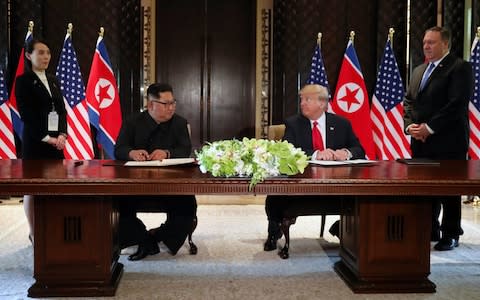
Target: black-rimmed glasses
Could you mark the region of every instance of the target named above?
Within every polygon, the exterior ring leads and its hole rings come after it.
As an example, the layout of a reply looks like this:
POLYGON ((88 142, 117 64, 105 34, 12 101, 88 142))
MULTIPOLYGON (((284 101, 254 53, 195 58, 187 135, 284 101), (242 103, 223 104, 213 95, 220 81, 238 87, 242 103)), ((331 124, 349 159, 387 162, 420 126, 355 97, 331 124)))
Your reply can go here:
POLYGON ((158 103, 164 105, 165 107, 174 106, 175 106, 177 101, 175 99, 171 101, 167 101, 153 100, 154 99, 150 100, 150 101, 158 103))

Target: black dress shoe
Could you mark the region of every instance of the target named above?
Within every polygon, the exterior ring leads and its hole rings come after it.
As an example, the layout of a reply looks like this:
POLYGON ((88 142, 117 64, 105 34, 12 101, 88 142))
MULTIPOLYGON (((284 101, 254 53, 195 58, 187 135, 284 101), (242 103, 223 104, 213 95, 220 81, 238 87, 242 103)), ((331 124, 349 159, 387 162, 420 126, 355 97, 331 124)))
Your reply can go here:
POLYGON ((264 244, 264 251, 272 251, 277 249, 277 241, 282 237, 282 233, 280 232, 279 232, 275 234, 269 234, 264 244))
POLYGON ((446 251, 453 250, 454 248, 459 246, 459 239, 457 238, 442 238, 434 247, 435 250, 440 251, 446 251))
POLYGON ((339 237, 339 220, 336 221, 336 222, 332 224, 332 225, 329 229, 329 233, 333 236, 339 237))
POLYGON ((154 255, 159 253, 160 251, 159 247, 156 241, 150 236, 140 243, 136 252, 128 257, 128 260, 133 261, 141 260, 142 259, 149 255, 154 255))

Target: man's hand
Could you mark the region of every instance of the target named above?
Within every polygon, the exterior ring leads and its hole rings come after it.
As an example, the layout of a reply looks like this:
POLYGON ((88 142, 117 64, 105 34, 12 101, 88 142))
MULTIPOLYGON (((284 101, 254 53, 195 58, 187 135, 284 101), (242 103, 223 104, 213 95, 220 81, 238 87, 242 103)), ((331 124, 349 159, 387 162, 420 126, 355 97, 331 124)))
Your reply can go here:
POLYGON ((425 142, 430 133, 427 128, 425 123, 420 123, 422 124, 413 124, 410 126, 408 131, 409 133, 414 139, 419 140, 423 142, 425 142))
POLYGON ((149 157, 148 151, 141 149, 137 150, 132 150, 129 152, 129 156, 132 160, 139 161, 143 161, 150 160, 149 157))
POLYGON ((156 149, 148 156, 150 160, 161 160, 165 159, 169 157, 169 153, 165 150, 160 149, 156 149))

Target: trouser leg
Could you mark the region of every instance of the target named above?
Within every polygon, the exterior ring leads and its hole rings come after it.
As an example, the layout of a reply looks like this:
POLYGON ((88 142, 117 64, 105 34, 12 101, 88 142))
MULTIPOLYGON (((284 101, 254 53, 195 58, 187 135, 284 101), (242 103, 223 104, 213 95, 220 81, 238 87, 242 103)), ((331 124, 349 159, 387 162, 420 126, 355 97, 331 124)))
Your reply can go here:
POLYGON ((268 222, 268 234, 272 236, 279 236, 281 232, 280 225, 282 221, 285 208, 288 204, 288 196, 267 196, 265 204, 265 211, 267 216, 268 222))
POLYGON ((464 233, 461 227, 461 196, 452 196, 450 197, 442 197, 441 201, 443 209, 443 213, 441 229, 444 237, 453 238, 457 238, 464 233))
POLYGON ((164 206, 167 213, 167 218, 164 224, 159 227, 152 230, 154 236, 156 241, 162 241, 169 249, 172 254, 176 254, 184 242, 188 235, 192 232, 194 225, 194 217, 196 216, 197 206, 195 196, 185 195, 187 196, 176 196, 162 197, 162 206, 164 206))
POLYGON ((136 215, 137 211, 134 202, 127 199, 124 200, 119 200, 119 210, 120 214, 119 219, 119 234, 120 248, 123 248, 138 244, 146 239, 148 233, 144 224, 136 215))

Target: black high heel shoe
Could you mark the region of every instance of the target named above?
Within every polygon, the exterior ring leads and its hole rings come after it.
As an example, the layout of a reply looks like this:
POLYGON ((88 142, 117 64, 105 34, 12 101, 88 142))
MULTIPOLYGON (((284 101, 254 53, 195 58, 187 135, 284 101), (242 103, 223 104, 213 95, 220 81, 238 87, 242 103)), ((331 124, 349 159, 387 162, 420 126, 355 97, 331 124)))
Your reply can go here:
POLYGON ((141 260, 142 259, 149 255, 154 255, 159 253, 160 251, 159 247, 157 243, 153 238, 153 237, 149 235, 146 239, 139 244, 136 252, 128 257, 128 260, 133 261, 141 260))

